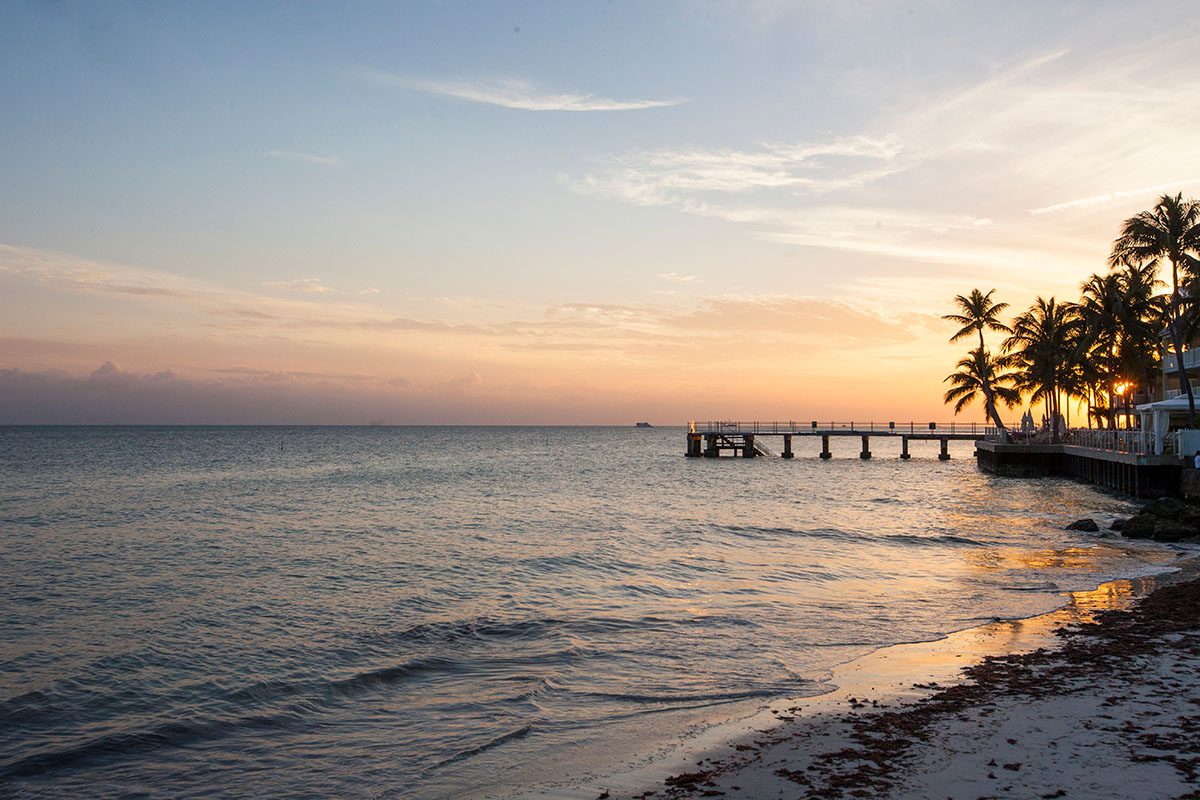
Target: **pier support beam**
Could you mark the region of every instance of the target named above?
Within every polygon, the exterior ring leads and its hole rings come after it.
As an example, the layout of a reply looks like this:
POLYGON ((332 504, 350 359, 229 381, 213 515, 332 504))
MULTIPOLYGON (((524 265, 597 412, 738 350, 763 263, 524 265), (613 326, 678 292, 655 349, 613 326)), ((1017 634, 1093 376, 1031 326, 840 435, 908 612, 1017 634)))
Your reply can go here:
POLYGON ((829 435, 821 435, 822 445, 822 451, 820 454, 820 459, 831 459, 831 454, 829 450, 829 435))
POLYGON ((757 454, 754 443, 755 439, 754 435, 747 434, 744 438, 744 443, 742 455, 746 458, 754 458, 757 454))
POLYGON ((902 439, 902 449, 901 453, 900 458, 904 460, 909 460, 911 457, 909 451, 909 440, 907 436, 903 436, 902 439))
POLYGON ((784 447, 781 456, 785 459, 790 459, 794 457, 792 449, 792 435, 783 435, 784 447))
POLYGON ((707 447, 704 453, 705 457, 714 458, 718 456, 719 452, 717 448, 717 436, 714 434, 708 434, 706 437, 707 443, 707 447))
POLYGON ((687 457, 700 457, 702 454, 702 436, 698 434, 689 434, 688 439, 687 457))
POLYGON ((861 437, 862 441, 862 450, 860 453, 860 459, 871 459, 871 453, 869 449, 869 437, 865 435, 861 437))
POLYGON ((950 455, 948 451, 948 439, 943 436, 940 440, 941 449, 939 455, 939 460, 950 460, 950 455))

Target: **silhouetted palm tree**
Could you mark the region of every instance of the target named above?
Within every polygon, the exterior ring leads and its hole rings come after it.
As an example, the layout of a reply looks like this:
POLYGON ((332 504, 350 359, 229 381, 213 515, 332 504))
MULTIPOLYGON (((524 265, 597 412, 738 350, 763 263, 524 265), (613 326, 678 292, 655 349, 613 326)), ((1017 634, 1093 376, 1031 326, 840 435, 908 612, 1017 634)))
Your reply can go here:
POLYGON ((1033 402, 1043 401, 1051 421, 1052 440, 1056 441, 1060 439, 1061 392, 1071 384, 1084 349, 1082 340, 1085 329, 1074 304, 1058 304, 1052 296, 1049 300, 1038 297, 1030 309, 1015 318, 1011 327, 1012 333, 1003 343, 1003 352, 1008 354, 997 362, 1001 368, 1016 368, 1016 388, 1020 391, 1029 391, 1033 402))
POLYGON ((1109 428, 1115 428, 1116 398, 1116 385, 1119 381, 1119 359, 1123 322, 1125 315, 1122 281, 1118 273, 1111 272, 1105 275, 1094 274, 1081 285, 1081 299, 1076 308, 1084 330, 1082 343, 1087 358, 1096 365, 1104 383, 1106 418, 1109 428))
MULTIPOLYGON (((990 299, 995 289, 984 295, 977 287, 967 296, 959 295, 955 297, 955 302, 962 313, 943 315, 943 319, 959 324, 960 328, 950 339, 951 343, 977 333, 979 338, 978 357, 981 365, 992 363, 984 341, 984 330, 1009 332, 1009 327, 1000 321, 998 314, 1009 307, 1007 303, 996 303, 990 299)), ((1007 432, 996 410, 996 397, 991 381, 991 371, 983 370, 977 376, 980 381, 979 390, 984 396, 985 419, 993 421, 1000 430, 1003 437, 1007 432)), ((969 355, 967 359, 959 362, 959 366, 973 357, 969 355)), ((962 407, 964 403, 956 406, 955 413, 962 407)))
POLYGON ((957 295, 954 300, 962 313, 943 315, 942 319, 958 324, 962 327, 950 338, 950 342, 954 342, 978 332, 980 348, 986 348, 982 331, 987 330, 1008 333, 1010 328, 1000 321, 998 314, 1008 308, 1008 303, 997 303, 990 300, 995 288, 985 295, 975 288, 969 296, 957 295))
MULTIPOLYGON (((1155 293, 1162 283, 1157 277, 1157 269, 1152 266, 1125 265, 1119 273, 1122 289, 1120 359, 1121 378, 1126 382, 1147 390, 1161 369, 1161 332, 1165 327, 1169 298, 1155 293)), ((1126 407, 1127 417, 1129 406, 1127 402, 1126 407)))
POLYGON ((985 348, 981 347, 972 350, 956 364, 957 370, 944 380, 952 384, 952 388, 944 394, 944 403, 955 402, 954 411, 955 415, 977 398, 983 397, 985 417, 996 424, 1001 431, 1006 431, 995 406, 998 399, 1010 409, 1021 402, 1020 392, 1011 386, 1015 377, 1010 374, 997 372, 998 365, 985 348))
POLYGON ((1200 277, 1200 203, 1177 196, 1163 195, 1152 210, 1141 212, 1123 223, 1120 236, 1114 241, 1109 261, 1111 265, 1130 264, 1157 266, 1165 259, 1171 265, 1172 289, 1168 313, 1168 327, 1178 370, 1180 391, 1188 397, 1188 428, 1195 427, 1195 401, 1183 360, 1183 318, 1185 302, 1181 281, 1200 277))

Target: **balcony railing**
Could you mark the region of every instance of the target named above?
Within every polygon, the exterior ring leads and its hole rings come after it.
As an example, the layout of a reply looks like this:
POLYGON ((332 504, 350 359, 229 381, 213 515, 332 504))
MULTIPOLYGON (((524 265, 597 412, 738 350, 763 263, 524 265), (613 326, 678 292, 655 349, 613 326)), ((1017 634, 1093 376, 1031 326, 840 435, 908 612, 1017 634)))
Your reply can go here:
MULTIPOLYGON (((1183 351, 1182 357, 1185 368, 1190 369, 1200 367, 1200 349, 1192 349, 1183 351)), ((1177 361, 1174 353, 1168 353, 1164 358, 1163 364, 1164 372, 1178 372, 1177 365, 1177 361)))

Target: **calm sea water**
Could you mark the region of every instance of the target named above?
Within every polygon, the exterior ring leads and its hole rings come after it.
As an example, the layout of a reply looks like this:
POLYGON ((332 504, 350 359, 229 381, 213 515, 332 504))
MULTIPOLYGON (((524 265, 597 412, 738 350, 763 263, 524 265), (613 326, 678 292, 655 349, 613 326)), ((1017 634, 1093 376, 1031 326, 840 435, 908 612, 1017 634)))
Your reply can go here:
POLYGON ((682 429, 544 428, 98 428, 0 428, 0 786, 17 796, 459 797, 555 788, 621 768, 663 744, 776 697, 820 693, 831 667, 889 643, 928 639, 996 617, 1028 616, 1056 606, 1061 592, 1160 569, 1161 549, 1061 529, 1074 518, 1128 513, 1128 502, 1070 482, 996 479, 976 471, 969 442, 953 447, 954 461, 936 461, 936 445, 914 445, 912 462, 898 460, 899 441, 873 441, 874 460, 862 462, 851 439, 826 463, 807 439, 795 460, 686 459, 682 429))

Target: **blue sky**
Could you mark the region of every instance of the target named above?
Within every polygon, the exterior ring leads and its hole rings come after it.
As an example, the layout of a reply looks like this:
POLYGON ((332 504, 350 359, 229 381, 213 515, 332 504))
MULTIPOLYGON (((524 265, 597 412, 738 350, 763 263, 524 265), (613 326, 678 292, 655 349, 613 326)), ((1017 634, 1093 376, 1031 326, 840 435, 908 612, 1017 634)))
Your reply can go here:
POLYGON ((0 409, 8 421, 32 421, 61 399, 59 417, 166 421, 231 421, 238 412, 146 398, 146 380, 177 381, 174 397, 265 392, 260 420, 352 422, 621 422, 627 417, 896 415, 942 418, 941 382, 959 355, 940 320, 954 294, 989 287, 1018 308, 1038 294, 1067 296, 1103 262, 1120 221, 1167 191, 1200 192, 1198 13, 1191 4, 882 2, 6 4, 0 12, 0 177, 0 368, 29 404, 0 409), (130 398, 87 418, 86 382, 117 375, 130 398), (300 413, 270 390, 315 400, 300 413))

